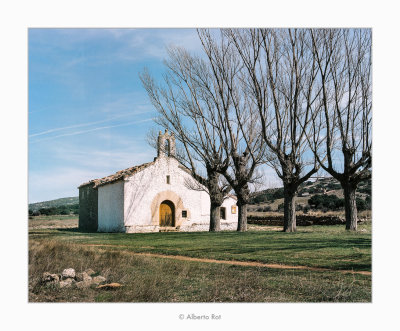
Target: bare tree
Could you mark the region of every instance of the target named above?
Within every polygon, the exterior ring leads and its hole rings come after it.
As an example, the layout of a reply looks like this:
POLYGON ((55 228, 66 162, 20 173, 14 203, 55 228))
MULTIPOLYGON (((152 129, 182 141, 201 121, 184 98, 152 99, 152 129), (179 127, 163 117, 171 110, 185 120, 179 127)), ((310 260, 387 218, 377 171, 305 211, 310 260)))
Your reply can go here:
POLYGON ((245 89, 244 93, 250 97, 254 109, 261 124, 260 129, 268 151, 267 163, 272 166, 283 183, 284 191, 284 232, 296 232, 295 200, 299 185, 308 179, 318 171, 318 164, 314 156, 308 150, 307 138, 317 133, 313 128, 313 120, 315 115, 312 111, 312 107, 320 92, 316 79, 318 71, 317 63, 312 51, 311 40, 304 29, 244 29, 242 30, 225 30, 224 32, 235 46, 236 51, 240 56, 244 68, 241 72, 241 76, 245 89))
POLYGON ((176 138, 181 144, 180 153, 178 153, 178 159, 189 168, 193 177, 198 180, 185 183, 191 190, 205 190, 209 193, 211 205, 210 210, 210 231, 220 231, 220 207, 231 188, 221 176, 221 173, 225 172, 229 165, 229 158, 221 143, 218 128, 214 125, 213 118, 215 116, 213 102, 209 100, 210 96, 204 90, 210 76, 209 67, 200 59, 192 56, 184 50, 179 48, 168 48, 169 58, 165 61, 168 71, 164 78, 164 86, 156 84, 148 72, 144 71, 140 76, 142 82, 149 96, 159 115, 155 122, 175 133, 176 138), (201 172, 202 168, 206 173, 205 177, 201 172))
POLYGON ((344 191, 346 220, 346 230, 357 230, 356 188, 361 181, 371 178, 371 154, 372 142, 371 135, 372 105, 371 56, 372 38, 370 29, 317 29, 309 31, 313 45, 313 50, 317 60, 319 74, 318 78, 322 87, 318 107, 321 111, 314 121, 314 127, 322 133, 309 142, 322 168, 339 181, 344 191))
POLYGON ((258 119, 253 110, 254 106, 250 98, 244 93, 243 82, 240 78, 240 74, 242 67, 241 61, 230 40, 222 33, 216 36, 206 29, 199 29, 198 34, 209 62, 210 70, 210 76, 204 87, 207 98, 214 109, 213 116, 211 120, 219 135, 221 146, 225 149, 225 153, 230 156, 230 167, 221 172, 235 192, 238 200, 237 204, 239 208, 238 231, 247 231, 247 208, 250 198, 250 184, 257 180, 256 168, 263 162, 264 154, 263 142, 260 132, 258 119))

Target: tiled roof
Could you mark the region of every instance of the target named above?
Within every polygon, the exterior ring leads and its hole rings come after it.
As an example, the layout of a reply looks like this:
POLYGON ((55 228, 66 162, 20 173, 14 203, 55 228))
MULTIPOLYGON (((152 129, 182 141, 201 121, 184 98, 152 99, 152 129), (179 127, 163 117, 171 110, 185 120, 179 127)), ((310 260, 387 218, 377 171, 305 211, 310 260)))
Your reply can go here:
POLYGON ((232 199, 239 200, 236 198, 238 197, 232 194, 228 194, 227 197, 234 198, 232 199))
POLYGON ((154 160, 153 162, 145 163, 144 164, 121 170, 112 175, 107 176, 99 179, 94 179, 88 182, 81 184, 78 188, 89 185, 93 185, 93 188, 96 188, 100 186, 118 181, 126 178, 144 169, 153 164, 154 164, 154 160))

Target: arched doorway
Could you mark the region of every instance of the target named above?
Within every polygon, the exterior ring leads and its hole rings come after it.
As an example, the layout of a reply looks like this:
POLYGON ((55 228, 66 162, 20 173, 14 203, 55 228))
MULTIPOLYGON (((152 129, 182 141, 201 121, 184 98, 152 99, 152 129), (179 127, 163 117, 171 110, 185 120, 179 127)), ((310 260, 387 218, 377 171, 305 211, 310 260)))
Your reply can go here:
POLYGON ((159 217, 160 217, 159 222, 160 226, 165 227, 169 226, 171 227, 175 226, 175 209, 174 205, 171 201, 167 200, 165 200, 160 204, 159 217))

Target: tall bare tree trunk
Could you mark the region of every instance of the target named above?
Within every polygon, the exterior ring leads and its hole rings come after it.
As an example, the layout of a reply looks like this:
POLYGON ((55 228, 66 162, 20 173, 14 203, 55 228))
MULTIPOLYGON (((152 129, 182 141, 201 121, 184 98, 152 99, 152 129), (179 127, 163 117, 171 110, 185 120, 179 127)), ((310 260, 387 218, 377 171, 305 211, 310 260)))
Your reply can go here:
POLYGON ((296 232, 296 209, 295 205, 296 195, 296 191, 284 186, 284 232, 296 232))
POLYGON ((220 231, 220 207, 224 200, 225 191, 221 188, 219 184, 219 180, 220 174, 207 166, 207 171, 208 179, 207 184, 210 197, 210 224, 209 231, 212 232, 220 231))
POLYGON ((372 126, 372 36, 371 29, 311 29, 310 32, 319 70, 318 79, 321 85, 322 107, 322 119, 317 118, 313 125, 322 129, 324 133, 309 143, 313 152, 322 168, 341 183, 344 193, 346 225, 346 230, 357 231, 357 223, 356 187, 361 181, 371 178, 372 172, 372 138, 371 134, 372 126), (336 153, 341 149, 342 156, 336 153))
POLYGON ((220 231, 220 206, 221 204, 211 202, 210 209, 210 226, 209 231, 211 232, 215 232, 220 231))
POLYGON ((238 197, 238 201, 237 203, 239 211, 238 216, 238 224, 237 231, 242 232, 248 231, 247 230, 247 203, 246 203, 240 199, 238 197))
POLYGON ((344 183, 346 184, 342 184, 344 190, 345 206, 346 229, 347 230, 357 231, 357 217, 356 194, 356 186, 355 186, 350 183, 344 183))
POLYGON ((249 202, 250 191, 249 190, 248 184, 247 183, 245 184, 240 186, 234 187, 235 192, 237 197, 237 205, 239 209, 238 216, 238 224, 237 231, 242 232, 248 231, 247 230, 247 206, 249 202))

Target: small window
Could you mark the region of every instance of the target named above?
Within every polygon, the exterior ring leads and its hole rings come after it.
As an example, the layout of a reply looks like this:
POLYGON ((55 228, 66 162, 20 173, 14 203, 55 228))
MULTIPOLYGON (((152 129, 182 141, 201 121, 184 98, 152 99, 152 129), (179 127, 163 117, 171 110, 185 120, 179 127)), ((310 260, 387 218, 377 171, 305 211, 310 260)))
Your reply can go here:
POLYGON ((226 220, 226 208, 224 207, 220 207, 220 218, 224 220, 226 220))
POLYGON ((168 175, 167 174, 166 179, 167 184, 170 184, 170 176, 168 175))
POLYGON ((182 218, 187 218, 187 211, 186 210, 182 210, 182 218))
POLYGON ((165 140, 164 150, 165 156, 169 156, 170 152, 170 143, 168 138, 167 140, 165 140))

